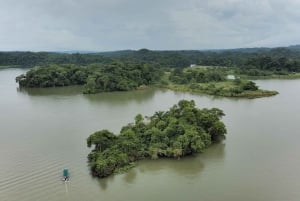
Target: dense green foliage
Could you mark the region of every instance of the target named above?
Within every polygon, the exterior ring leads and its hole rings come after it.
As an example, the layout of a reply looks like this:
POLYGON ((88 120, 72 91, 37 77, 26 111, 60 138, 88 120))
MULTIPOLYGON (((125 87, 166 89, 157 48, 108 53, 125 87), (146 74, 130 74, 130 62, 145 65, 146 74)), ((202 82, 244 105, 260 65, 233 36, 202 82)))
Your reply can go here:
POLYGON ((85 93, 93 93, 107 91, 125 91, 135 89, 142 85, 148 85, 160 79, 161 71, 148 64, 117 62, 109 64, 95 64, 82 67, 71 65, 49 65, 45 67, 35 67, 28 71, 25 75, 21 75, 16 78, 21 87, 52 87, 74 85, 85 85, 85 93))
POLYGON ((162 67, 181 68, 187 67, 193 64, 207 66, 218 66, 235 67, 239 73, 253 75, 263 75, 269 73, 281 74, 291 72, 300 72, 300 50, 299 46, 292 46, 294 47, 280 48, 259 48, 224 50, 200 51, 195 50, 177 51, 154 51, 143 49, 136 51, 128 50, 124 51, 92 53, 76 53, 72 54, 44 52, 0 52, 0 66, 21 66, 30 67, 39 65, 56 64, 60 65, 65 64, 85 65, 97 63, 108 64, 116 61, 123 62, 144 63, 153 65, 158 68, 162 67))
POLYGON ((95 67, 89 68, 88 67, 89 73, 85 87, 85 93, 94 93, 106 91, 126 91, 138 88, 139 87, 145 85, 147 86, 159 80, 163 72, 159 69, 155 69, 152 65, 148 64, 136 63, 120 62, 116 62, 111 64, 107 64, 99 68, 95 67))
POLYGON ((179 84, 185 84, 197 82, 198 83, 203 83, 214 82, 225 81, 226 79, 226 74, 222 68, 193 68, 181 69, 177 68, 171 72, 169 79, 174 83, 179 84))
POLYGON ((125 169, 132 166, 133 162, 148 157, 155 159, 162 157, 179 158, 188 155, 201 152, 212 143, 217 142, 225 137, 226 131, 225 125, 220 120, 224 114, 221 110, 216 108, 210 109, 199 109, 195 107, 194 101, 182 100, 165 112, 161 111, 157 112, 152 116, 145 119, 140 114, 135 117, 135 123, 129 124, 123 127, 119 135, 116 135, 106 130, 97 131, 87 138, 87 143, 88 147, 95 147, 88 156, 89 163, 94 176, 101 177, 105 177, 125 169))
POLYGON ((87 68, 84 68, 73 65, 60 65, 62 66, 54 65, 50 65, 46 67, 37 67, 33 68, 26 73, 25 75, 21 75, 16 78, 16 81, 20 83, 18 84, 22 87, 53 87, 60 86, 77 85, 81 85, 86 83, 86 80, 88 76, 88 73, 87 68))
POLYGON ((123 51, 83 54, 68 54, 50 53, 42 52, 38 53, 26 52, 4 52, 0 53, 0 66, 15 65, 22 65, 26 66, 41 65, 30 70, 25 75, 17 76, 16 81, 23 87, 50 87, 74 85, 84 85, 84 93, 94 93, 108 91, 126 91, 156 83, 163 87, 167 87, 171 89, 190 91, 222 96, 237 97, 260 97, 274 95, 278 93, 274 91, 267 91, 259 90, 255 83, 244 80, 234 82, 226 80, 226 75, 233 74, 240 77, 251 76, 270 76, 296 75, 300 70, 300 51, 297 45, 292 48, 276 48, 270 49, 266 48, 225 50, 203 51, 154 51, 143 49, 136 51, 127 50, 123 51), (162 76, 162 72, 171 72, 166 76, 162 76), (185 68, 193 64, 194 68, 185 68))
POLYGON ((252 81, 245 80, 238 78, 231 79, 227 79, 228 69, 226 68, 216 68, 206 67, 208 68, 200 67, 192 67, 194 68, 178 69, 173 70, 169 73, 165 73, 164 80, 164 84, 161 84, 161 86, 171 89, 181 91, 187 91, 207 94, 212 95, 231 97, 238 97, 253 98, 269 96, 275 95, 279 92, 274 91, 260 90, 256 84, 252 81))
POLYGON ((60 53, 46 52, 0 52, 0 66, 12 66, 27 67, 31 67, 39 65, 56 64, 68 64, 85 65, 95 63, 108 63, 112 60, 108 58, 98 54, 81 54, 77 53, 71 54, 60 53))
POLYGON ((110 64, 95 64, 81 67, 74 65, 49 65, 46 67, 35 67, 28 71, 25 75, 21 75, 16 78, 21 87, 55 87, 73 85, 84 85, 84 93, 93 93, 113 91, 127 91, 155 84, 162 87, 183 91, 187 91, 198 92, 213 95, 232 97, 245 97, 249 98, 269 96, 277 94, 277 92, 259 90, 254 82, 240 79, 231 80, 227 80, 226 76, 228 73, 228 68, 200 68, 196 67, 192 68, 175 68, 169 72, 165 72, 163 77, 162 69, 154 67, 148 64, 140 64, 124 62, 115 62, 110 64))

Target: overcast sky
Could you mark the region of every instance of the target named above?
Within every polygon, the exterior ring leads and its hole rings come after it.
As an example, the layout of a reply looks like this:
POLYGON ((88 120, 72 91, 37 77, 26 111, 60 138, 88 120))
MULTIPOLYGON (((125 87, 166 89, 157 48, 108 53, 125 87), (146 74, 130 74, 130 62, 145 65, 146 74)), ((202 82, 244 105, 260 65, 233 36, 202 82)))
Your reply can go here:
POLYGON ((0 0, 0 51, 15 50, 48 51, 77 50, 103 51, 146 48, 155 50, 160 49, 205 49, 251 47, 258 47, 265 46, 270 47, 300 44, 300 0, 0 0))

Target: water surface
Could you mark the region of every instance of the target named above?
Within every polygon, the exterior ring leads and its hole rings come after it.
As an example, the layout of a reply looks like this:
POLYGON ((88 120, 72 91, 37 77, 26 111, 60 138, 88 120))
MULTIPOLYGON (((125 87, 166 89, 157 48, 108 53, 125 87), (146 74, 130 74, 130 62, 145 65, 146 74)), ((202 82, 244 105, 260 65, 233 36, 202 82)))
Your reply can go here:
POLYGON ((126 200, 135 201, 183 201, 225 201, 267 201, 300 200, 300 194, 299 170, 300 164, 300 148, 299 143, 300 137, 299 108, 300 96, 300 80, 272 80, 256 81, 261 87, 273 90, 278 90, 280 94, 273 97, 257 99, 234 99, 175 92, 168 90, 151 90, 128 92, 105 93, 93 95, 82 95, 79 87, 20 90, 14 81, 15 77, 25 71, 18 69, 0 70, 0 158, 1 162, 0 171, 0 201, 24 201, 43 200, 60 201, 65 200, 80 201, 85 200, 122 201, 126 200), (132 122, 136 114, 150 115, 159 110, 165 110, 182 99, 193 99, 198 107, 217 107, 223 109, 226 115, 224 119, 228 132, 227 139, 222 143, 214 145, 203 153, 193 157, 189 157, 179 160, 148 160, 140 162, 138 166, 127 173, 99 180, 91 177, 86 161, 86 157, 90 150, 86 146, 86 138, 93 132, 100 129, 108 129, 117 133, 123 125, 132 122), (71 175, 70 183, 64 184, 59 180, 64 167, 69 168, 71 175))

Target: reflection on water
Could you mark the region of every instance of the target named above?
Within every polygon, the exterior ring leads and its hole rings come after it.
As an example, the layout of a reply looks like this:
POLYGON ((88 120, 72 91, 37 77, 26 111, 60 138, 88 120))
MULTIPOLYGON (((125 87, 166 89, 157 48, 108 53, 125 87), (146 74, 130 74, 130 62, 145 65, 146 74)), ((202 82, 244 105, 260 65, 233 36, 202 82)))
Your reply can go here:
MULTIPOLYGON (((205 169, 205 160, 223 161, 225 144, 223 143, 218 143, 214 144, 202 153, 184 157, 180 159, 165 158, 161 158, 156 160, 147 159, 143 160, 137 162, 137 166, 128 171, 126 174, 123 174, 122 179, 126 184, 134 184, 136 180, 140 179, 139 177, 144 174, 149 175, 166 175, 172 177, 174 173, 176 176, 188 178, 191 181, 201 176, 201 172, 205 169)), ((99 185, 102 190, 106 190, 109 186, 109 183, 112 183, 115 177, 112 175, 111 177, 98 179, 99 185)))
POLYGON ((137 178, 137 174, 138 174, 136 169, 134 167, 133 169, 124 175, 123 179, 126 183, 133 184, 135 179, 137 178))
POLYGON ((69 86, 65 87, 59 87, 41 88, 30 88, 18 87, 17 90, 19 92, 27 95, 34 96, 72 96, 82 94, 82 91, 83 87, 81 86, 69 86))
POLYGON ((24 95, 35 96, 47 96, 60 97, 80 95, 80 96, 94 104, 99 104, 106 103, 119 105, 128 102, 134 101, 138 103, 151 99, 154 95, 156 90, 152 88, 127 92, 128 91, 122 92, 108 92, 93 94, 83 94, 82 92, 83 86, 69 86, 65 87, 42 88, 28 88, 18 87, 17 92, 24 95))
POLYGON ((152 160, 147 160, 143 162, 140 162, 140 166, 136 168, 138 168, 139 172, 143 173, 148 172, 155 173, 163 171, 170 171, 175 173, 181 176, 194 176, 198 174, 204 167, 204 165, 201 160, 201 157, 191 156, 186 156, 186 157, 179 159, 162 159, 154 161, 152 160))
POLYGON ((109 186, 109 183, 113 183, 113 182, 115 178, 113 175, 111 177, 103 178, 102 179, 94 178, 95 179, 99 182, 99 185, 102 190, 106 190, 109 186))
POLYGON ((142 173, 148 172, 147 173, 153 174, 157 172, 171 172, 175 173, 180 176, 194 178, 205 168, 205 164, 203 162, 207 157, 211 160, 223 160, 224 154, 224 149, 225 145, 222 143, 218 144, 214 144, 202 153, 190 156, 187 156, 180 159, 172 159, 164 158, 157 160, 150 160, 140 161, 137 167, 136 167, 139 172, 142 173))
POLYGON ((94 104, 98 104, 107 103, 119 105, 128 102, 134 101, 138 103, 141 103, 150 99, 153 97, 155 93, 155 89, 153 89, 149 88, 149 89, 142 90, 138 90, 127 92, 115 92, 107 93, 109 92, 94 94, 85 94, 84 97, 85 98, 89 101, 94 104))

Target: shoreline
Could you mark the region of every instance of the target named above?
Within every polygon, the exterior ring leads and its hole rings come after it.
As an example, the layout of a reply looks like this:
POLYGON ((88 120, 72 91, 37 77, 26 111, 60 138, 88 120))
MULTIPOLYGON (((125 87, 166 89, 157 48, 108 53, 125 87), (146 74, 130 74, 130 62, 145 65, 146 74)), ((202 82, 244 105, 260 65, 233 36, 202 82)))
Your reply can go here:
POLYGON ((221 90, 219 93, 214 93, 209 91, 201 90, 197 90, 186 87, 188 86, 180 85, 174 85, 172 86, 166 86, 164 87, 160 86, 160 88, 163 88, 181 92, 185 92, 194 93, 198 94, 215 96, 219 97, 234 98, 245 98, 252 99, 257 98, 270 97, 279 94, 279 92, 278 91, 260 90, 260 89, 256 91, 243 91, 243 92, 238 94, 234 94, 229 92, 223 91, 223 94, 221 90))

